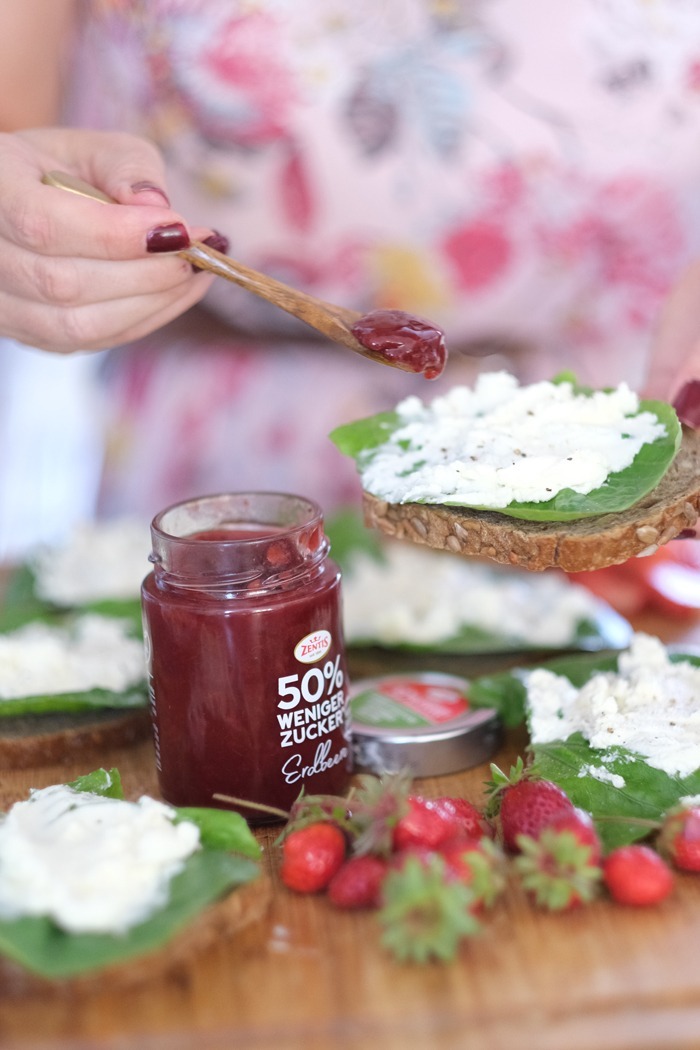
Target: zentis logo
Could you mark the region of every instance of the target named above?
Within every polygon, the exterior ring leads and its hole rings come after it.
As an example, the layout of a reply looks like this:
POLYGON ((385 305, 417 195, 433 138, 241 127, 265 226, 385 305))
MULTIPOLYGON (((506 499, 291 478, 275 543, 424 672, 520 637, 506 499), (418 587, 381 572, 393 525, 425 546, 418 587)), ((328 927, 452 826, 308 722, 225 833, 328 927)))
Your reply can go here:
POLYGON ((329 631, 325 630, 318 630, 303 637, 297 644, 294 649, 294 655, 297 660, 303 663, 313 663, 319 660, 326 655, 330 648, 332 643, 332 637, 329 631))

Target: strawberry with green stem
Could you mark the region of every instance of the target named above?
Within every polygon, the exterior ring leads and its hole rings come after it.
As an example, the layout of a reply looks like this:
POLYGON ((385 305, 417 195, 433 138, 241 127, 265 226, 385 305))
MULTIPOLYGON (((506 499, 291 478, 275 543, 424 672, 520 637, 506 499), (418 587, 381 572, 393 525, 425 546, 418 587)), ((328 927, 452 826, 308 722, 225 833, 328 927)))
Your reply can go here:
POLYGON ((520 757, 507 775, 495 765, 491 765, 492 778, 487 785, 489 796, 487 815, 497 817, 501 838, 505 849, 513 853, 519 852, 519 837, 523 835, 536 838, 541 830, 548 825, 556 815, 574 810, 573 803, 559 786, 548 780, 529 776, 520 757))
POLYGON ((519 834, 517 843, 519 854, 514 861, 514 866, 527 893, 538 906, 555 911, 567 910, 589 902, 596 897, 602 876, 600 840, 590 815, 573 807, 569 812, 563 811, 556 815, 535 835, 519 834))
POLYGON ((402 866, 388 874, 383 885, 383 903, 377 915, 382 929, 382 943, 400 961, 424 962, 434 959, 446 961, 454 958, 463 939, 478 932, 481 927, 472 912, 474 898, 473 891, 464 882, 448 878, 444 859, 437 852, 424 862, 416 856, 408 856, 402 866))

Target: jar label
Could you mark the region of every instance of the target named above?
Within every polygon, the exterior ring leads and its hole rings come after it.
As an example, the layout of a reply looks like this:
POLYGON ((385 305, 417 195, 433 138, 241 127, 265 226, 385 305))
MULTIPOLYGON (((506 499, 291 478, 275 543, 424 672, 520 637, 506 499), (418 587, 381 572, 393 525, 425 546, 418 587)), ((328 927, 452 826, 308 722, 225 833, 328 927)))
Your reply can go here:
MULTIPOLYGON (((291 749, 292 754, 283 761, 282 774, 286 784, 295 784, 347 762, 349 754, 345 732, 346 708, 345 676, 339 652, 333 660, 332 654, 322 666, 309 667, 305 672, 279 676, 277 683, 277 717, 281 749, 291 749), (309 746, 315 749, 311 761, 304 758, 303 751, 309 746), (341 748, 333 753, 333 746, 338 740, 338 732, 342 741, 341 748)), ((332 637, 328 631, 320 631, 306 637, 311 639, 326 634, 332 645, 332 637)))
POLYGON ((308 664, 314 663, 322 659, 330 650, 332 643, 332 638, 329 631, 321 629, 305 635, 297 644, 294 649, 294 655, 297 660, 303 663, 308 664))

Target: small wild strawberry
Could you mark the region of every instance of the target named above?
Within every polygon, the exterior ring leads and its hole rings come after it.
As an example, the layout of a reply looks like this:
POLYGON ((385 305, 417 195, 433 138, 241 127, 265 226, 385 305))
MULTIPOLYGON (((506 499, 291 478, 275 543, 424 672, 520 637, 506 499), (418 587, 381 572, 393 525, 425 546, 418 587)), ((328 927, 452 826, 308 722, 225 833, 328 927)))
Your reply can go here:
POLYGON ((332 904, 343 909, 376 908, 380 902, 382 884, 388 869, 387 861, 372 854, 349 857, 335 873, 328 884, 328 896, 332 904))
POLYGON ((449 873, 470 887, 474 898, 472 909, 477 911, 484 907, 491 907, 503 891, 506 885, 505 866, 505 858, 500 848, 489 837, 485 836, 478 840, 465 838, 452 840, 441 847, 440 854, 444 859, 449 873))
POLYGON ((642 844, 633 844, 613 849, 603 861, 603 875, 606 886, 611 896, 616 902, 628 905, 640 906, 656 904, 670 895, 674 885, 674 879, 672 871, 661 855, 650 847, 642 844))
POLYGON ((537 836, 519 834, 517 844, 520 854, 513 863, 524 888, 537 905, 550 910, 567 910, 594 899, 601 878, 600 855, 600 843, 588 815, 577 809, 571 813, 559 815, 558 820, 561 826, 557 827, 557 820, 540 829, 537 836))
POLYGON ((422 962, 432 959, 448 960, 454 957, 463 937, 476 933, 480 927, 471 910, 473 899, 472 891, 463 882, 448 878, 444 860, 437 852, 424 862, 416 856, 408 856, 400 868, 389 872, 383 883, 383 901, 378 917, 382 930, 382 942, 398 960, 422 962))
POLYGON ((692 805, 681 805, 669 811, 664 818, 658 839, 658 849, 677 868, 685 871, 700 872, 700 807, 692 805))
POLYGON ((334 823, 320 822, 306 825, 291 831, 284 839, 281 846, 282 854, 280 873, 283 883, 289 888, 301 893, 313 893, 324 890, 343 862, 346 851, 346 841, 343 833, 334 823))
POLYGON ((589 813, 572 805, 570 809, 564 810, 554 815, 546 827, 558 832, 569 830, 574 833, 579 843, 590 847, 590 852, 588 858, 590 864, 599 865, 602 857, 602 845, 593 820, 589 813))
POLYGON ((433 800, 433 806, 451 821, 460 834, 477 840, 486 835, 493 837, 493 827, 480 810, 474 805, 462 797, 443 796, 433 800))
POLYGON ((549 824, 554 816, 573 809, 573 804, 564 791, 551 781, 523 776, 501 787, 500 807, 498 815, 502 839, 505 848, 511 852, 518 852, 518 836, 523 835, 536 837, 543 827, 549 824))
POLYGON ((456 835, 459 829, 459 822, 454 811, 448 812, 445 806, 438 807, 433 801, 412 794, 408 798, 408 811, 398 820, 393 832, 393 847, 396 852, 414 846, 422 846, 432 849, 436 849, 456 835))

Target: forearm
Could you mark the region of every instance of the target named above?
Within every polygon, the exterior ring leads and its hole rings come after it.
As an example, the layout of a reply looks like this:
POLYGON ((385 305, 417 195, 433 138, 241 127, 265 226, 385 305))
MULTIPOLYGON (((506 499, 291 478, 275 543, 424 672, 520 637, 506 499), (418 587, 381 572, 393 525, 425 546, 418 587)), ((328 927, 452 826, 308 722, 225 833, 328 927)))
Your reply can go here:
POLYGON ((23 128, 45 126, 56 123, 60 113, 65 70, 78 0, 3 0, 0 9, 0 131, 11 131, 23 128))

